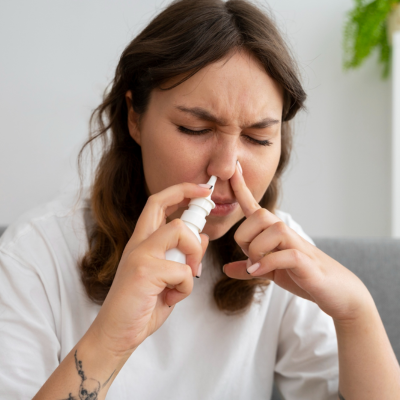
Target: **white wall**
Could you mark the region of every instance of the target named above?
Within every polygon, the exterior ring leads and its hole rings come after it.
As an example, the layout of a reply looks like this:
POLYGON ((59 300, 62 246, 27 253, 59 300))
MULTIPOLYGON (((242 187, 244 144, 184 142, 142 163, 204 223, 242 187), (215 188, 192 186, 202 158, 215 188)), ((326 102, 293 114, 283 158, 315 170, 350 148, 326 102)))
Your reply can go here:
POLYGON ((289 210, 311 235, 340 236, 381 236, 390 235, 390 215, 391 153, 390 149, 391 127, 391 96, 390 81, 381 81, 381 69, 377 63, 377 57, 368 60, 361 69, 345 73, 342 69, 342 32, 346 11, 352 8, 354 2, 350 0, 327 0, 289 1, 275 0, 269 4, 279 11, 279 20, 285 23, 287 33, 299 58, 308 97, 308 113, 301 116, 297 121, 296 154, 285 183, 283 209, 289 210))
MULTIPOLYGON (((168 1, 155 0, 73 1, 50 0, 22 1, 3 0, 0 5, 0 114, 1 126, 0 157, 0 225, 8 224, 24 211, 51 198, 60 191, 76 184, 75 156, 87 135, 87 127, 90 111, 98 105, 103 90, 112 77, 119 55, 125 46, 168 1)), ((301 115, 296 124, 296 145, 292 165, 285 178, 282 209, 289 210, 311 235, 341 236, 390 235, 390 82, 382 82, 375 58, 355 72, 343 73, 341 65, 342 29, 345 13, 354 4, 351 0, 271 0, 269 4, 299 60, 308 97, 308 113, 301 115)))
POLYGON ((392 58, 393 62, 392 95, 392 200, 392 236, 400 239, 400 116, 399 112, 400 108, 400 8, 398 22, 399 28, 393 35, 393 49, 392 58))

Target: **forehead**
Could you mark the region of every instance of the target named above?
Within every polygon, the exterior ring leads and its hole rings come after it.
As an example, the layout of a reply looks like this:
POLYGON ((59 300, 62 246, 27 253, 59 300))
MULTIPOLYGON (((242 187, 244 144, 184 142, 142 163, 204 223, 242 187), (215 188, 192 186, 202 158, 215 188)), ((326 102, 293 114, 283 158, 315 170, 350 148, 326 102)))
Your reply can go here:
MULTIPOLYGON (((152 100, 160 107, 176 106, 201 107, 211 111, 216 115, 222 118, 239 123, 248 122, 267 117, 281 118, 283 103, 283 95, 281 87, 268 75, 259 60, 247 52, 243 51, 236 51, 219 61, 206 66, 186 81, 171 90, 154 90, 152 94, 152 100)), ((182 78, 177 77, 164 85, 167 87, 182 78)))

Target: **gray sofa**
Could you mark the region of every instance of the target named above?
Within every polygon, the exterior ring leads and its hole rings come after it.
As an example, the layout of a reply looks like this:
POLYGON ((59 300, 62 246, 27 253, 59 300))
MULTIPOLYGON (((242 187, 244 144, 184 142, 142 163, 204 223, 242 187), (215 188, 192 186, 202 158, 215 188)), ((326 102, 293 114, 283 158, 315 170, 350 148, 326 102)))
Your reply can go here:
MULTIPOLYGON (((323 251, 355 273, 364 283, 368 288, 374 299, 394 350, 398 360, 400 360, 400 239, 380 238, 314 238, 316 245, 323 251)), ((278 391, 275 389, 271 400, 279 400, 280 398, 278 391)), ((5 228, 0 227, 0 237, 5 228)))
POLYGON ((380 238, 362 238, 364 239, 344 238, 337 239, 327 238, 314 238, 316 246, 356 274, 364 283, 369 290, 374 299, 393 348, 398 359, 400 362, 400 239, 380 238))
MULTIPOLYGON (((398 360, 400 361, 400 239, 380 238, 312 238, 320 249, 356 274, 363 282, 369 290, 374 299, 393 348, 398 360)), ((278 391, 275 387, 271 400, 277 400, 281 399, 278 391)))

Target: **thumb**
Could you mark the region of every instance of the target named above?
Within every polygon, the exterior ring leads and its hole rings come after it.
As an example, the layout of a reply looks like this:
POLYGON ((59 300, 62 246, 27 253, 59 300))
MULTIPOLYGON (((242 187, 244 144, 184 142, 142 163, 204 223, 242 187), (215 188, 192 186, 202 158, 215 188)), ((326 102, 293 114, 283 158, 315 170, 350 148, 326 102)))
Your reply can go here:
POLYGON ((202 254, 202 258, 203 258, 209 244, 209 236, 206 234, 202 233, 200 234, 201 242, 202 250, 203 250, 202 254))
POLYGON ((255 279, 255 278, 247 273, 246 269, 248 266, 247 260, 241 260, 243 261, 238 261, 226 264, 223 267, 223 271, 228 277, 239 280, 248 280, 255 279))

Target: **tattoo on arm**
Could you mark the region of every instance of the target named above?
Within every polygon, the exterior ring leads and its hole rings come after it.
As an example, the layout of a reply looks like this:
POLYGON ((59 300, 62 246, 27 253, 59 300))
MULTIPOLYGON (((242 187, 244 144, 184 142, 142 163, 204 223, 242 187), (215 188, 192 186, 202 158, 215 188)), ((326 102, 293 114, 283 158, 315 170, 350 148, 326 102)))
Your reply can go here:
POLYGON ((74 354, 76 368, 78 373, 81 378, 81 383, 79 387, 79 392, 78 397, 74 397, 70 392, 67 399, 62 400, 97 400, 99 391, 106 386, 109 381, 114 374, 116 370, 114 370, 108 379, 100 386, 100 382, 92 378, 87 378, 82 367, 82 361, 77 359, 77 349, 74 354))
POLYGON ((338 392, 339 400, 345 400, 343 396, 342 396, 340 392, 338 392))
POLYGON ((115 372, 115 370, 114 370, 108 379, 103 383, 102 388, 105 387, 115 372))

